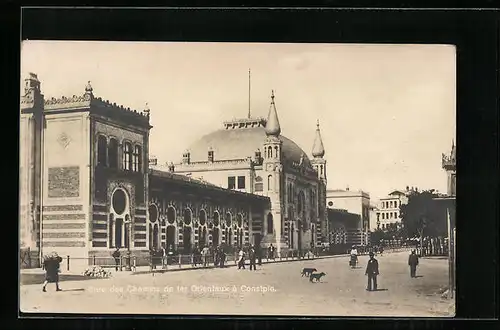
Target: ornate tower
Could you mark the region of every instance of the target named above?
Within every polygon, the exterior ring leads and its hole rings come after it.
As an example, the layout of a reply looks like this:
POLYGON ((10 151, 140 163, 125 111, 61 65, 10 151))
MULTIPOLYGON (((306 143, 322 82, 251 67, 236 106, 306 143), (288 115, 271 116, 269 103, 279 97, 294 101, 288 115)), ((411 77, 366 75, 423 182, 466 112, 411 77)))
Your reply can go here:
POLYGON ((280 253, 282 229, 282 215, 281 208, 282 204, 281 195, 281 188, 283 180, 282 151, 282 142, 280 139, 281 130, 274 100, 274 91, 272 91, 270 108, 265 128, 266 136, 266 140, 263 145, 263 169, 265 173, 265 178, 266 182, 264 187, 267 191, 267 195, 271 201, 271 208, 269 213, 267 214, 264 228, 265 232, 266 241, 276 243, 277 252, 280 253), (271 223, 273 228, 270 228, 271 223))
POLYGON ((316 171, 318 176, 318 190, 317 194, 318 198, 318 223, 316 229, 317 241, 324 241, 328 239, 328 219, 326 203, 327 176, 326 167, 326 160, 324 159, 325 151, 319 126, 319 121, 318 119, 315 138, 312 150, 313 159, 311 161, 312 165, 316 171))
POLYGON ((314 168, 318 173, 318 179, 326 185, 327 176, 326 173, 326 161, 324 158, 325 152, 321 136, 319 125, 319 119, 317 122, 317 126, 315 138, 312 151, 312 156, 314 157, 311 162, 314 168))
POLYGON ((452 142, 452 148, 449 156, 442 154, 442 168, 446 170, 448 178, 447 189, 447 194, 451 196, 456 196, 456 147, 453 140, 452 142))

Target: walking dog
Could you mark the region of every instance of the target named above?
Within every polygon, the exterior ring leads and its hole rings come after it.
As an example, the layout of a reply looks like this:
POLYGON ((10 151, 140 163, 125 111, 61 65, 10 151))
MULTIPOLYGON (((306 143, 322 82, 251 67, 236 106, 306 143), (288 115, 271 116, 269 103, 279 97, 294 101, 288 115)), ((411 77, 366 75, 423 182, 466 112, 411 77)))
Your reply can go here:
POLYGON ((309 277, 312 273, 317 271, 317 269, 313 268, 303 268, 302 272, 301 273, 302 278, 304 276, 309 277))
POLYGON ((311 273, 310 277, 309 278, 310 282, 313 282, 314 279, 316 279, 316 282, 320 282, 321 277, 325 276, 327 274, 323 272, 320 273, 311 273))

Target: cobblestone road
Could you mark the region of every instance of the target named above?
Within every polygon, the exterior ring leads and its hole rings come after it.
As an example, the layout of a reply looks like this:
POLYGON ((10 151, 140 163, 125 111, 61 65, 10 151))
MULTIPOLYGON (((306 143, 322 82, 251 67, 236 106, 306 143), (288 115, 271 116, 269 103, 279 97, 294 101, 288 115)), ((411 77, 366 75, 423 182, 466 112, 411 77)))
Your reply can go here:
POLYGON ((448 277, 447 260, 423 259, 417 272, 418 278, 410 279, 407 264, 407 253, 395 253, 377 257, 380 263, 379 292, 367 292, 364 271, 368 257, 360 257, 360 268, 349 270, 347 257, 281 263, 264 265, 253 272, 234 268, 171 272, 162 274, 121 275, 108 279, 96 279, 61 282, 62 292, 55 292, 54 284, 49 284, 46 294, 42 292, 40 285, 24 285, 20 287, 20 307, 23 312, 104 313, 191 314, 267 315, 378 316, 454 316, 454 303, 441 297, 440 293, 446 285, 448 277), (328 274, 318 283, 310 283, 307 278, 301 277, 300 272, 303 267, 313 267, 328 274))

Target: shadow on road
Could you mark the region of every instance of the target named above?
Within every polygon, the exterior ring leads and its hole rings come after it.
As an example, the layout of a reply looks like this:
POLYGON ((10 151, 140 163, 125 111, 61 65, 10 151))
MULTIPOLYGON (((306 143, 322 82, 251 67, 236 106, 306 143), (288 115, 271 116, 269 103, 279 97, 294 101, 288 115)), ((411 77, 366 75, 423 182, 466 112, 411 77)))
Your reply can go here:
POLYGON ((374 290, 368 290, 368 289, 365 291, 372 292, 387 291, 389 290, 384 288, 381 289, 379 288, 374 290))
POLYGON ((415 278, 421 278, 425 276, 422 275, 416 275, 415 278))
POLYGON ((86 290, 82 288, 78 288, 76 289, 62 289, 62 292, 79 292, 84 291, 86 290))

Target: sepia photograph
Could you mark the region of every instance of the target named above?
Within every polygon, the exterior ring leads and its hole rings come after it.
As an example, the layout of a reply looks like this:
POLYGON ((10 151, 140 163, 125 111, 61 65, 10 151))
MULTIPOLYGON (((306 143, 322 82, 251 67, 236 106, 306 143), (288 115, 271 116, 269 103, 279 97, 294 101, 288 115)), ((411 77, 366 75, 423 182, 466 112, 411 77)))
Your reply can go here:
POLYGON ((19 309, 26 317, 33 313, 96 314, 215 315, 368 317, 451 317, 455 316, 456 81, 456 47, 442 44, 386 44, 76 41, 24 40, 21 45, 19 140, 19 309))

